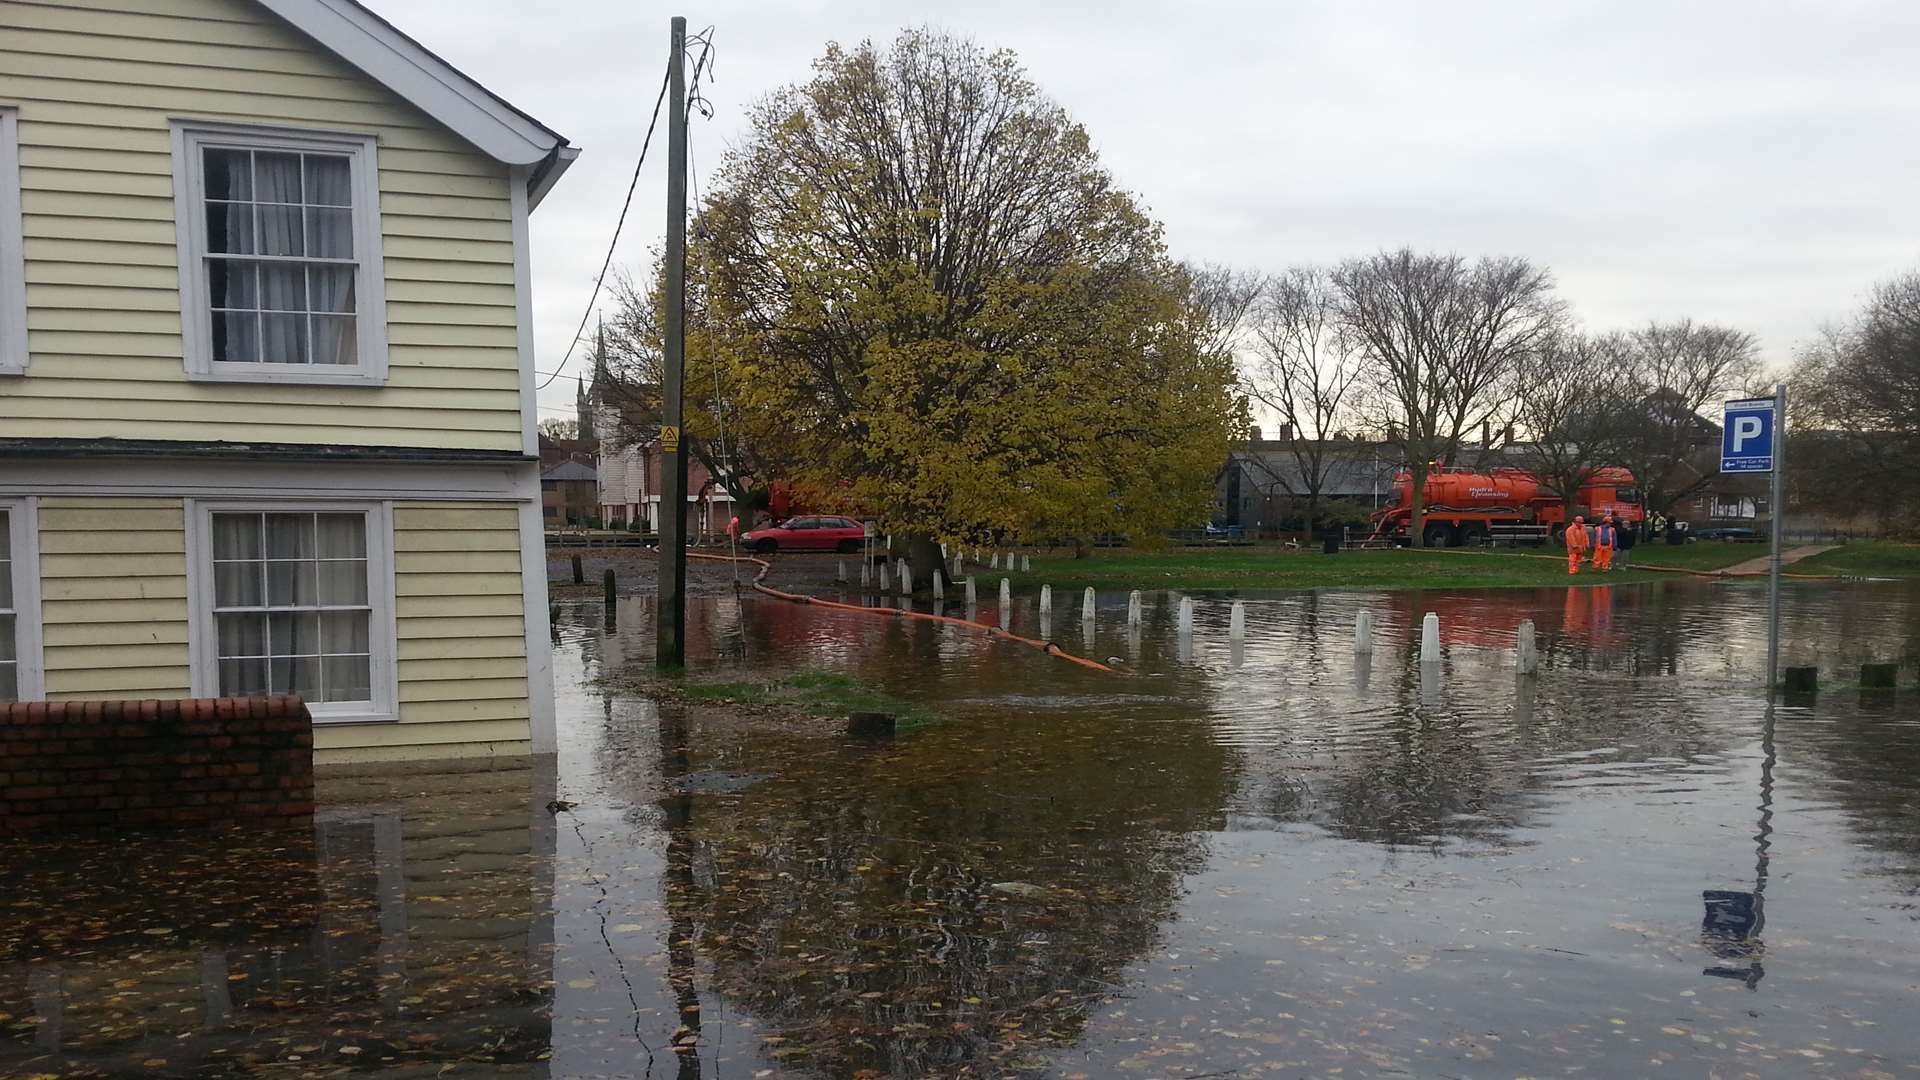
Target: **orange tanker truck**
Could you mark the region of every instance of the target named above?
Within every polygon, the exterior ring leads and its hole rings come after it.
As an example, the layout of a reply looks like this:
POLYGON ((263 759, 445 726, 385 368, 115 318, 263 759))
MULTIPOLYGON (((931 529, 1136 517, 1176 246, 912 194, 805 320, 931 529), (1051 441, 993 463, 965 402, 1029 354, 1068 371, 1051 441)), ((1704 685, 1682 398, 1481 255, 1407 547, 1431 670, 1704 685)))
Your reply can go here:
MULTIPOLYGON (((1539 540, 1549 535, 1557 540, 1567 524, 1567 509, 1559 494, 1526 469, 1496 468, 1487 471, 1435 467, 1428 472, 1423 495, 1423 540, 1427 547, 1473 545, 1498 531, 1495 526, 1540 526, 1539 540)), ((1624 468, 1600 468, 1577 490, 1573 512, 1593 522, 1610 513, 1622 527, 1633 527, 1646 517, 1633 474, 1624 468)), ((1376 539, 1404 539, 1411 519, 1411 473, 1403 470, 1394 477, 1394 502, 1373 515, 1376 539)))

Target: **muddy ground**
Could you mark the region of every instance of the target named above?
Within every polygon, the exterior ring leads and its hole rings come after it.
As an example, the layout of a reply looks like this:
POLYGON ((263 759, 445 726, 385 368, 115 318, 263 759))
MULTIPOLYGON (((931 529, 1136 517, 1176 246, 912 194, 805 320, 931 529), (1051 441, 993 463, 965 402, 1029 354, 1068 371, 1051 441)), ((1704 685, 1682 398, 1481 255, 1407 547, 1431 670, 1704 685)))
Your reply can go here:
MULTIPOLYGON (((547 566, 550 597, 554 599, 587 599, 600 597, 605 570, 614 570, 619 595, 654 595, 657 591, 658 556, 651 548, 549 548, 547 566), (580 554, 585 585, 574 585, 570 557, 580 554)), ((850 574, 858 573, 855 557, 820 554, 786 553, 767 557, 774 565, 766 581, 781 588, 803 591, 832 585, 836 572, 836 563, 844 561, 850 574)), ((744 588, 758 572, 758 566, 749 562, 734 566, 727 562, 694 557, 688 562, 687 591, 690 596, 719 595, 734 590, 736 579, 744 588)), ((697 554, 725 555, 722 548, 697 554)))

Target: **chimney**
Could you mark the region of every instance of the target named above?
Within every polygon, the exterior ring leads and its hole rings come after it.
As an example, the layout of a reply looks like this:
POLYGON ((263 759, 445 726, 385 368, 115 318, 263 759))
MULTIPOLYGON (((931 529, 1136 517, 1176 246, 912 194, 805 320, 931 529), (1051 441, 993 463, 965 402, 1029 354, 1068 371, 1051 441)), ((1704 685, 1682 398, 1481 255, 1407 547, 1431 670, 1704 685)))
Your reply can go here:
POLYGON ((1262 429, 1257 425, 1250 428, 1250 441, 1253 443, 1259 443, 1262 439, 1262 429))
POLYGON ((1513 424, 1509 423, 1504 427, 1502 439, 1503 444, 1509 446, 1513 445, 1515 441, 1513 424))
POLYGON ((1282 422, 1279 427, 1278 440, 1282 442, 1290 442, 1294 439, 1293 426, 1290 422, 1282 422))
POLYGON ((1492 443, 1492 429, 1490 420, 1483 420, 1482 427, 1482 435, 1481 444, 1483 448, 1490 448, 1492 443))

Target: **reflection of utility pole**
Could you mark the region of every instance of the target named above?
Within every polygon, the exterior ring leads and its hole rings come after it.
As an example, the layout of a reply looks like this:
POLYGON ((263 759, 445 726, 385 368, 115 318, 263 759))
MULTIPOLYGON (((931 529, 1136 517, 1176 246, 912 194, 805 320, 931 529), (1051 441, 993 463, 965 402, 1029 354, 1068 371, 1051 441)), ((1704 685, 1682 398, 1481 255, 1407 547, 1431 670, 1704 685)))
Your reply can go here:
POLYGON ((685 586, 686 568, 687 455, 683 429, 685 262, 685 230, 687 187, 687 110, 684 67, 686 28, 685 17, 672 18, 668 105, 668 193, 665 265, 663 408, 661 432, 662 500, 656 622, 656 663, 661 668, 680 667, 684 662, 685 586))
POLYGON ((690 772, 689 735, 685 709, 675 706, 659 707, 660 776, 669 789, 662 802, 663 823, 668 835, 663 883, 664 904, 668 917, 668 979, 676 1004, 679 1022, 672 1039, 680 1080, 698 1080, 701 1074, 699 1043, 701 1032, 701 1005, 695 981, 696 954, 694 909, 697 903, 693 875, 694 841, 690 833, 693 822, 693 797, 684 780, 690 772))
POLYGON ((1764 926, 1764 891, 1769 871, 1774 767, 1776 762, 1774 705, 1770 701, 1764 715, 1762 733, 1763 754, 1758 824, 1756 834, 1756 880, 1752 892, 1703 890, 1705 913, 1702 930, 1703 943, 1722 963, 1707 967, 1702 974, 1742 981, 1752 991, 1765 975, 1762 963, 1765 948, 1760 936, 1764 926))

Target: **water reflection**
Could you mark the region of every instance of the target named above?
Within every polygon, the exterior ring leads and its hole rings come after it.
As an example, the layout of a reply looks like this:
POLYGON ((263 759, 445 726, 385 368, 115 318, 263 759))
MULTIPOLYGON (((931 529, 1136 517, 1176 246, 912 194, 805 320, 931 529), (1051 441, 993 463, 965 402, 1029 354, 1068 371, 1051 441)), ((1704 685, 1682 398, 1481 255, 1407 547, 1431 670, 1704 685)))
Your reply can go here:
MULTIPOLYGON (((1764 648, 1754 590, 1691 584, 1582 591, 1246 594, 1246 638, 1228 640, 1228 598, 1197 596, 1191 635, 1179 634, 1178 597, 1148 593, 1139 626, 1127 626, 1125 594, 1099 596, 1095 622, 1057 611, 1048 630, 1090 636, 1082 651, 1123 668, 1108 676, 956 628, 724 596, 690 605, 689 659, 744 674, 832 666, 939 709, 948 720, 890 740, 848 740, 834 724, 773 724, 752 709, 656 707, 597 677, 652 662, 650 605, 623 603, 609 631, 596 605, 558 612, 561 754, 535 768, 330 781, 313 827, 0 846, 0 1075, 436 1074, 631 1076, 1523 1075, 1580 1065, 1594 1075, 1895 1074, 1920 1050, 1907 1018, 1920 969, 1920 724, 1910 691, 1864 699, 1848 691, 1770 707, 1753 682, 1764 648), (1517 678, 1510 652, 1523 618, 1540 628, 1541 674, 1517 678), (1417 663, 1419 619, 1441 615, 1442 662, 1417 663), (1375 616, 1375 653, 1355 655, 1350 631, 1360 610, 1375 616)), ((1892 589, 1792 589, 1786 658, 1839 674, 1860 660, 1904 658, 1920 627, 1920 592, 1892 589)), ((1037 605, 1016 597, 1006 617, 1017 634, 1039 626, 1037 605)))

